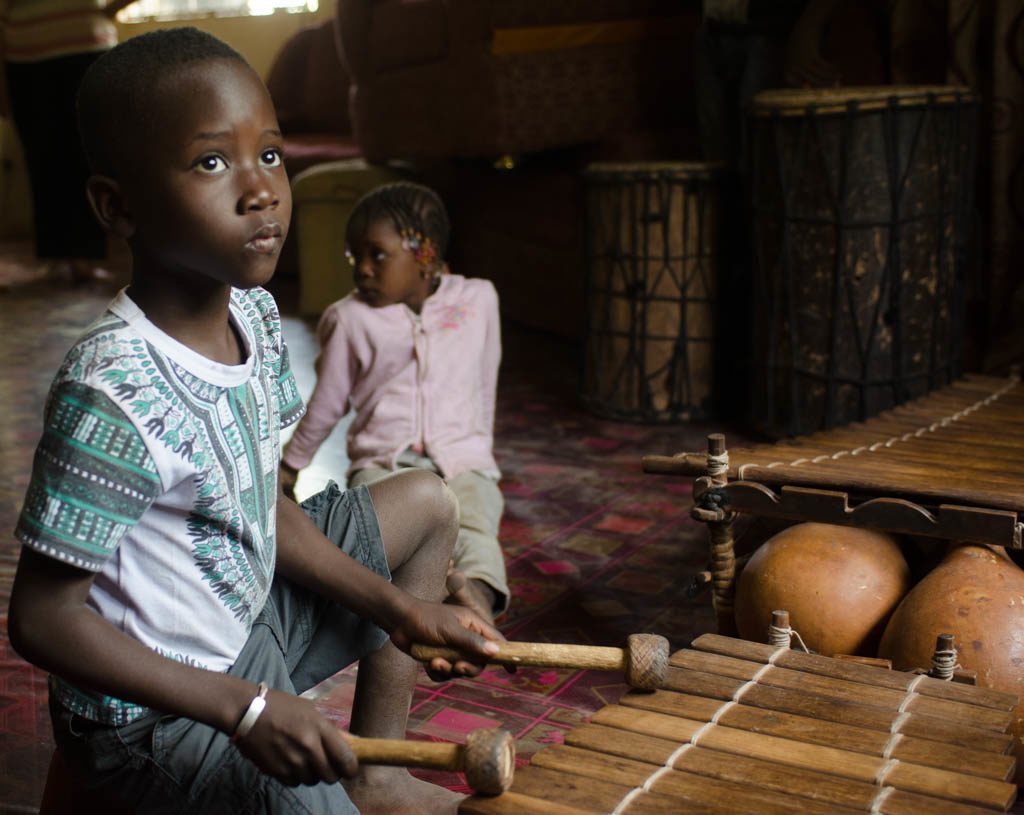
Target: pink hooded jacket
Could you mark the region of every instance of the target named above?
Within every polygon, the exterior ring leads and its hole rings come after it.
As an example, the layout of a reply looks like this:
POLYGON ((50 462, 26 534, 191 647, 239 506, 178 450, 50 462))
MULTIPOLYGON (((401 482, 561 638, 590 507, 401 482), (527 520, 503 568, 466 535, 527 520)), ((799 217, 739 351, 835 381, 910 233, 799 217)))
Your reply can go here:
POLYGON ((283 452, 283 462, 299 470, 308 465, 316 450, 350 408, 355 412, 347 437, 350 473, 371 465, 394 470, 399 454, 411 447, 432 458, 446 479, 470 470, 498 470, 492 452, 497 377, 501 354, 500 327, 497 292, 490 281, 446 273, 438 290, 426 299, 419 316, 402 303, 374 309, 361 300, 355 292, 327 307, 318 324, 321 351, 316 362, 317 382, 305 414, 283 452))

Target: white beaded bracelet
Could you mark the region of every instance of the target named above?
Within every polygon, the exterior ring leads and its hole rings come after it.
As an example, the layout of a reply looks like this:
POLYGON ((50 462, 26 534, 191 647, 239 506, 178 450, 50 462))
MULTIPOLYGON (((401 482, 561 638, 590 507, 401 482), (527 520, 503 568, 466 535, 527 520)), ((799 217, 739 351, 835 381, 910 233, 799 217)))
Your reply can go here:
POLYGON ((266 705, 265 698, 269 690, 268 685, 264 682, 260 682, 258 688, 258 693, 252 700, 245 713, 237 725, 234 733, 229 741, 234 742, 245 737, 251 730, 262 713, 266 705))

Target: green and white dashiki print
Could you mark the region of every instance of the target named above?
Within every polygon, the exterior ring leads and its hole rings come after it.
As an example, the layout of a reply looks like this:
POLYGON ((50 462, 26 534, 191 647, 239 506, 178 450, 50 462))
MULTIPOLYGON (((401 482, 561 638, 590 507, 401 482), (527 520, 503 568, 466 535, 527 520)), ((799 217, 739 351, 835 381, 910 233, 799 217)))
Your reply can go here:
MULTIPOLYGON (((247 350, 243 365, 226 366, 203 357, 159 330, 122 291, 70 350, 51 387, 30 482, 15 534, 26 547, 97 574, 87 602, 115 626, 166 657, 220 672, 231 667, 267 597, 275 565, 276 504, 280 430, 300 418, 304 408, 289 365, 276 304, 266 290, 232 291, 230 316, 247 350)), ((145 708, 83 691, 56 677, 50 687, 64 705, 88 718, 110 724, 124 724, 146 712, 145 708)))

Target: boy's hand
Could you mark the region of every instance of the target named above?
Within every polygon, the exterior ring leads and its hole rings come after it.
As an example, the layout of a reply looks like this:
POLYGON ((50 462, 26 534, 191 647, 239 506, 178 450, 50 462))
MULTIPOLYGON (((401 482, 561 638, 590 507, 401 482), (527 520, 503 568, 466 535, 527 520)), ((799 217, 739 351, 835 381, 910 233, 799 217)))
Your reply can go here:
POLYGON ((295 488, 297 480, 298 470, 286 464, 282 461, 279 467, 279 480, 281 489, 286 496, 292 500, 296 500, 295 495, 295 488))
POLYGON ((288 786, 313 785, 320 782, 335 783, 341 778, 354 776, 358 768, 358 761, 341 732, 307 700, 282 691, 271 690, 267 695, 265 707, 249 734, 235 742, 236 747, 262 771, 288 786))
POLYGON ((453 676, 472 677, 478 675, 498 649, 497 642, 505 640, 500 632, 465 606, 419 601, 413 609, 391 633, 391 641, 401 650, 408 653, 413 643, 445 646, 480 655, 480 662, 459 660, 453 664, 442 658, 434 658, 426 670, 433 680, 442 680, 453 676))

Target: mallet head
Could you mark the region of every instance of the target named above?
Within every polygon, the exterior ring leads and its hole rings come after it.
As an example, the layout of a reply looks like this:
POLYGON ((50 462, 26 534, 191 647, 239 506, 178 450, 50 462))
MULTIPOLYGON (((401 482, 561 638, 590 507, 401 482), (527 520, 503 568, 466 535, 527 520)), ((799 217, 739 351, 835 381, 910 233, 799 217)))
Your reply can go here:
POLYGON ((627 639, 626 681, 632 688, 642 690, 655 690, 663 685, 667 674, 669 655, 669 644, 667 639, 659 635, 647 634, 632 634, 627 639))
POLYGON ((509 732, 501 729, 480 728, 469 733, 465 747, 464 771, 468 786, 476 792, 488 795, 497 795, 508 789, 512 782, 515 762, 515 748, 513 738, 509 732))

